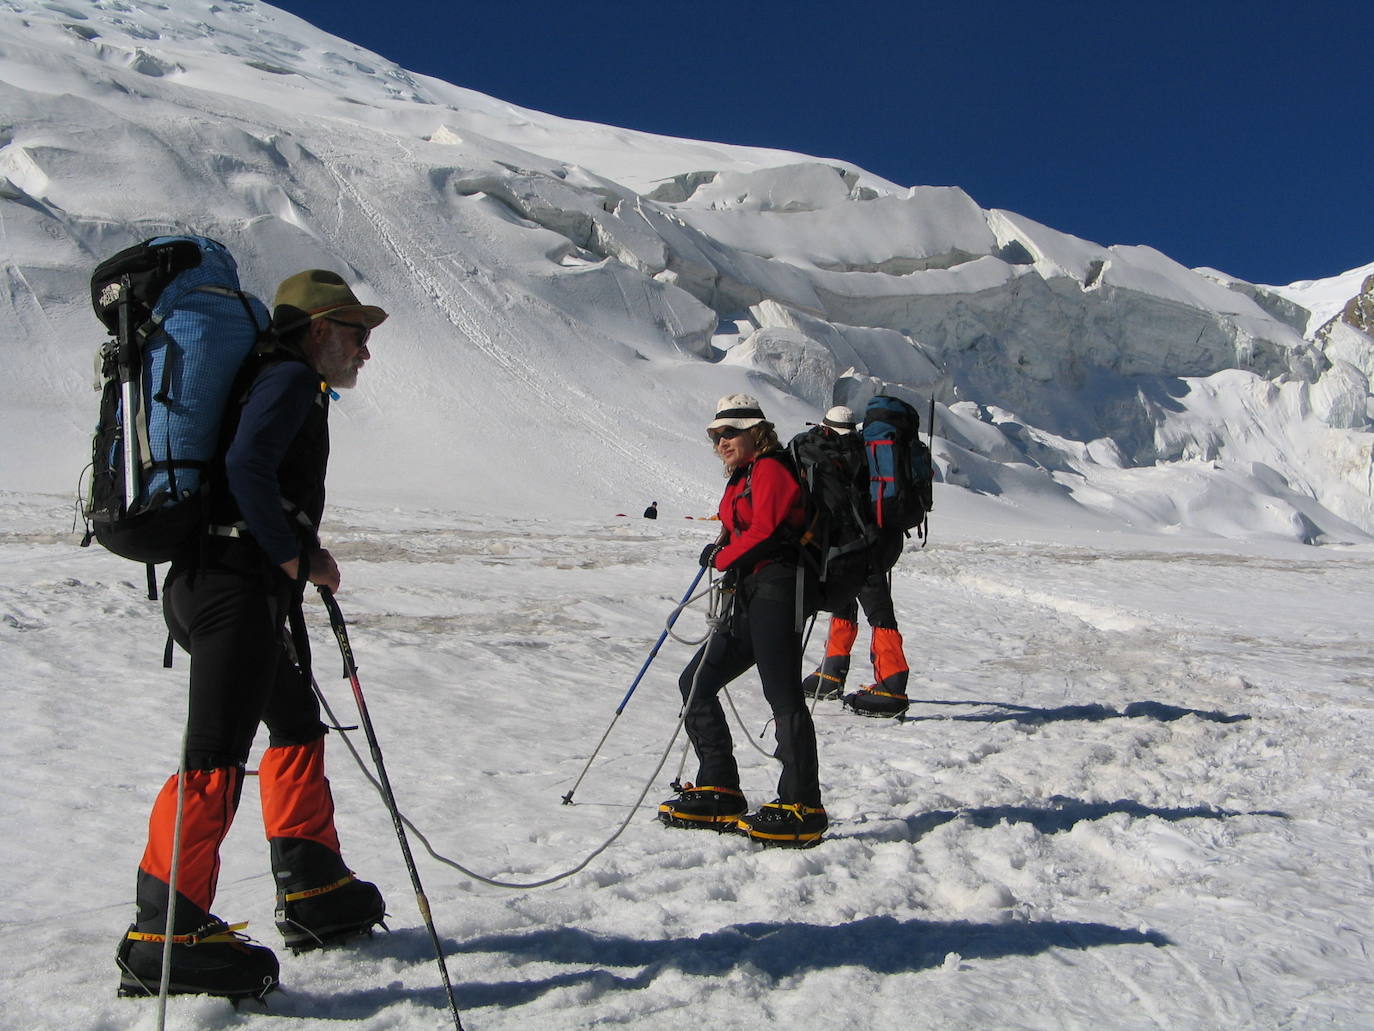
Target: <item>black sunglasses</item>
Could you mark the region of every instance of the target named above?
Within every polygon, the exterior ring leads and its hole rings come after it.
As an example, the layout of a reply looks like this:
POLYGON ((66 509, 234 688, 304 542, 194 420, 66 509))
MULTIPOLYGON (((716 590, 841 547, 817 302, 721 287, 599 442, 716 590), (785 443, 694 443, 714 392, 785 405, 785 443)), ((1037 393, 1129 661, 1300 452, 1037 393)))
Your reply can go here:
POLYGON ((356 331, 360 334, 356 344, 360 348, 366 345, 372 331, 371 327, 362 324, 324 316, 324 320, 356 331))
POLYGON ((712 430, 708 430, 708 438, 714 446, 721 440, 731 440, 747 432, 746 430, 731 426, 727 426, 719 429, 712 430))

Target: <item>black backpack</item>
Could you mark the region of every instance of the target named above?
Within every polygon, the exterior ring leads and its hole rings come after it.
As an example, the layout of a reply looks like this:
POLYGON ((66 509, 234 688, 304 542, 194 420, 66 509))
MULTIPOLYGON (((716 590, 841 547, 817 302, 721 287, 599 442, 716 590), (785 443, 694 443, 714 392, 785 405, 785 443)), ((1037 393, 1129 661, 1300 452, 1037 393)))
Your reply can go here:
POLYGON ((240 291, 236 263, 222 244, 200 236, 157 237, 118 253, 98 266, 90 279, 94 311, 111 335, 99 352, 103 382, 99 421, 93 440, 91 476, 83 508, 88 528, 83 547, 93 538, 113 553, 148 565, 151 597, 153 564, 172 560, 202 525, 207 472, 219 443, 220 426, 236 378, 245 361, 268 336, 270 317, 262 303, 240 291))
POLYGON ((873 549, 879 533, 866 500, 870 474, 858 434, 838 434, 818 426, 793 437, 786 452, 806 498, 807 518, 800 540, 802 562, 808 575, 810 592, 816 608, 834 613, 854 600, 872 569, 873 549))
POLYGON ((867 491, 874 524, 882 530, 907 531, 916 528, 918 536, 925 537, 923 525, 933 505, 933 464, 930 449, 920 438, 920 417, 915 407, 895 397, 879 394, 868 401, 863 422, 863 437, 867 458, 869 485, 867 491))

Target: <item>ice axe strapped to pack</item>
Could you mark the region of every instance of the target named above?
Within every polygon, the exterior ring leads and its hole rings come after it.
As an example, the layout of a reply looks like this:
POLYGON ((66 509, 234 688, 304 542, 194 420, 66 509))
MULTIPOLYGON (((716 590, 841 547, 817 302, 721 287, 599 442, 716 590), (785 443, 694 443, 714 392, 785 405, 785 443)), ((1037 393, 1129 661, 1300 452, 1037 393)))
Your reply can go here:
POLYGON ((269 328, 271 318, 263 304, 240 290, 236 264, 226 247, 199 235, 155 237, 112 256, 97 267, 91 278, 92 306, 111 336, 99 351, 102 391, 99 422, 93 440, 91 481, 82 509, 89 528, 83 546, 93 538, 115 554, 150 565, 171 560, 202 523, 201 502, 206 484, 205 475, 218 445, 221 422, 238 370, 269 328))

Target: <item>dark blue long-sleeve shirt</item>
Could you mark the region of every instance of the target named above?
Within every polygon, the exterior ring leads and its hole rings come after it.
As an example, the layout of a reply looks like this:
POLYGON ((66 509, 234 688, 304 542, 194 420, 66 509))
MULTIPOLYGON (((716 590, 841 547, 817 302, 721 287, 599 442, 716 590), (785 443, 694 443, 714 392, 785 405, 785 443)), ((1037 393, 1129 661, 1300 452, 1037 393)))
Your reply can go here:
MULTIPOLYGON (((228 487, 254 540, 272 563, 279 565, 301 555, 301 534, 282 504, 283 497, 303 505, 302 491, 280 481, 289 455, 314 405, 328 403, 321 393, 325 388, 318 374, 301 361, 278 361, 265 366, 253 382, 242 405, 238 426, 224 457, 228 487)), ((306 494, 319 489, 318 510, 323 506, 322 490, 328 443, 318 458, 319 469, 305 472, 318 483, 307 485, 306 494)), ((320 510, 305 512, 312 522, 318 523, 320 510)))

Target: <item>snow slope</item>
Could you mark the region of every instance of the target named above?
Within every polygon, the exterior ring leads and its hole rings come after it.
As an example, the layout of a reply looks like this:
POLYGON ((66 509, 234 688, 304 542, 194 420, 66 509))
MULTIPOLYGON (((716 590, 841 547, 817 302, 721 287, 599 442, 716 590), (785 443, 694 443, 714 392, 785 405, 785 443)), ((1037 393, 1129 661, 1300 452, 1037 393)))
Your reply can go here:
POLYGON ((0 10, 0 95, 7 118, 0 140, 1 313, 12 374, 0 387, 6 486, 51 491, 70 488, 87 446, 92 403, 84 387, 97 334, 84 299, 90 266, 118 248, 157 232, 193 229, 224 240, 239 257, 248 287, 262 294, 303 265, 334 266, 392 313, 362 387, 337 413, 343 480, 409 503, 540 512, 551 495, 570 511, 592 516, 661 497, 703 505, 715 488, 697 467, 703 412, 718 395, 747 387, 789 432, 836 400, 858 405, 879 388, 940 402, 941 461, 987 492, 1050 491, 1136 529, 1213 528, 1216 497, 1252 496, 1228 532, 1312 541, 1357 539, 1373 528, 1366 401, 1374 344, 1358 330, 1336 350, 1304 337, 1309 309, 1327 312, 1335 287, 1277 292, 1186 269, 1148 247, 1098 246, 1006 212, 983 210, 959 188, 894 185, 836 160, 671 139, 540 115, 406 70, 261 3, 129 0, 53 3, 2 0, 0 10), (1178 502, 1162 516, 1131 502, 1142 478, 1178 502))
MULTIPOLYGON (((162 624, 134 566, 75 546, 70 498, 94 419, 89 358, 99 340, 84 282, 94 261, 155 232, 193 228, 228 242, 257 293, 301 267, 328 265, 393 312, 360 384, 335 410, 328 543, 338 557, 363 683, 401 805, 439 853, 496 880, 535 882, 574 868, 625 827, 582 871, 538 890, 492 887, 415 848, 467 1026, 475 1031, 703 1024, 729 1028, 1374 1028, 1371 667, 1370 338, 1357 329, 1315 337, 1368 273, 1279 289, 1240 283, 1139 247, 1104 247, 978 204, 958 189, 890 184, 840 161, 663 138, 553 118, 414 74, 263 4, 220 0, 0 0, 0 355, 0 668, 6 672, 0 808, 0 1027, 152 1029, 154 1007, 113 997, 115 940, 129 918, 145 816, 180 741, 186 664, 161 671, 162 624), (898 564, 893 587, 919 699, 906 723, 860 721, 823 702, 816 712, 831 839, 810 852, 755 851, 740 839, 660 829, 650 815, 678 768, 676 676, 690 649, 666 644, 575 796, 561 805, 693 572, 721 478, 701 431, 716 396, 750 388, 786 433, 836 399, 858 403, 880 385, 920 401, 939 393, 934 541, 898 564), (659 522, 614 518, 655 498, 659 522)), ((173 999, 169 1027, 430 1029, 449 1026, 435 966, 386 811, 334 734, 329 759, 347 860, 387 894, 393 932, 348 949, 283 959, 284 990, 266 1013, 206 999, 173 999)), ((273 942, 271 884, 251 785, 225 850, 218 911, 273 942)), ((746 792, 766 802, 776 769, 755 747, 767 717, 752 676, 732 687, 746 792)), ((319 605, 311 605, 318 675, 341 721, 351 717, 319 605)), ((683 637, 704 633, 698 607, 679 622, 683 637)))

